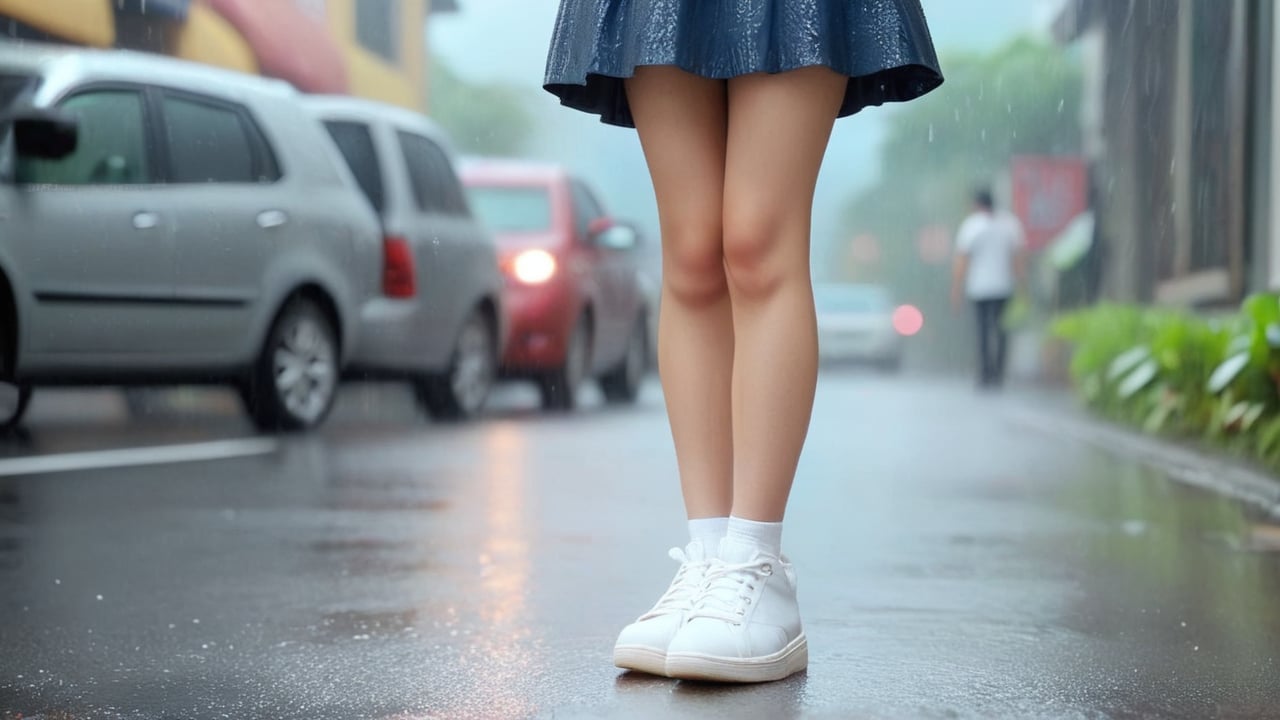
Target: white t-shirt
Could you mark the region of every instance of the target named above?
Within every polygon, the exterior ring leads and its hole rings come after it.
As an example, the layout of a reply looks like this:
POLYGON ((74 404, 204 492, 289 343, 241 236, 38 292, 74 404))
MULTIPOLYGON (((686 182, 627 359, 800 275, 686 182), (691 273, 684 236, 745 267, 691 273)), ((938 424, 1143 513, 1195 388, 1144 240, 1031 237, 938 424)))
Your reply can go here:
POLYGON ((1009 298, 1014 292, 1016 283, 1014 262, 1016 254, 1025 244, 1021 223, 1014 215, 1004 212, 989 212, 977 211, 964 220, 958 231, 956 245, 957 252, 969 256, 968 274, 966 280, 968 298, 975 300, 1009 298))

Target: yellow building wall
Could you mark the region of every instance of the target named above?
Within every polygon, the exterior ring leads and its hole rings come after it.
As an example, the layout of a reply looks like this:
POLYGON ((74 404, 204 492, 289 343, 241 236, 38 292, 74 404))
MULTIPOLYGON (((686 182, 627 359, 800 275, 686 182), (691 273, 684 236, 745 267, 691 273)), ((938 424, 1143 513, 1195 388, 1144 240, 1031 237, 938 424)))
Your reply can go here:
MULTIPOLYGON (((344 54, 348 69, 349 91, 352 95, 386 102, 426 112, 426 21, 430 0, 399 0, 400 58, 394 63, 360 46, 357 38, 355 4, 362 0, 327 0, 328 27, 344 54)), ((0 15, 8 16, 68 41, 98 47, 111 47, 116 41, 112 0, 0 0, 0 15)), ((259 67, 251 47, 231 24, 201 2, 192 2, 186 23, 176 25, 170 51, 177 57, 248 73, 258 73, 259 67)))
POLYGON ((397 24, 401 30, 399 62, 394 64, 359 45, 356 30, 355 0, 327 0, 329 27, 346 56, 351 95, 387 102, 420 111, 425 110, 425 22, 430 3, 426 0, 399 0, 401 17, 397 24))
POLYGON ((171 50, 176 57, 251 74, 257 74, 259 69, 255 54, 249 44, 231 24, 202 3, 192 3, 186 23, 175 27, 171 50))
POLYGON ((64 40, 99 47, 111 47, 115 42, 115 23, 111 0, 62 0, 58 3, 47 0, 0 0, 0 14, 12 18, 64 40))

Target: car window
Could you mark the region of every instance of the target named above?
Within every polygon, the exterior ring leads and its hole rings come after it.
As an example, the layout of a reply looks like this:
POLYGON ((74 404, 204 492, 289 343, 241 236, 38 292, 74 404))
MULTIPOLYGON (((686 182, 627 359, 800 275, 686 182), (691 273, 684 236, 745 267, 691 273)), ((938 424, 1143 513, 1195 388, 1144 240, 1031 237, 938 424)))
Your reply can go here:
POLYGON ((398 132, 398 139, 411 181, 416 202, 422 211, 456 215, 468 215, 469 211, 466 199, 448 157, 438 145, 426 137, 406 132, 398 132))
POLYGON ((29 76, 0 74, 0 110, 5 110, 35 84, 35 79, 29 76))
POLYGON ((247 121, 242 110, 235 106, 165 94, 163 101, 167 145, 170 162, 170 181, 176 183, 252 183, 273 181, 279 178, 265 151, 265 143, 247 121))
POLYGON ((372 205, 381 213, 385 210, 386 202, 381 165, 375 147, 369 126, 361 122, 327 121, 325 125, 355 177, 359 186, 372 205))
POLYGON ((550 196, 547 187, 470 186, 467 191, 471 206, 482 221, 494 232, 506 233, 539 232, 549 230, 552 225, 550 196))
POLYGON ((15 170, 17 180, 23 183, 61 185, 105 185, 150 183, 154 179, 147 144, 144 102, 141 93, 133 90, 114 89, 88 91, 73 96, 62 102, 59 108, 79 120, 79 139, 76 151, 58 160, 19 158, 15 170))
POLYGON ((593 194, 582 182, 573 179, 571 187, 574 209, 575 221, 579 235, 583 240, 587 240, 589 236, 591 223, 605 214, 593 194))

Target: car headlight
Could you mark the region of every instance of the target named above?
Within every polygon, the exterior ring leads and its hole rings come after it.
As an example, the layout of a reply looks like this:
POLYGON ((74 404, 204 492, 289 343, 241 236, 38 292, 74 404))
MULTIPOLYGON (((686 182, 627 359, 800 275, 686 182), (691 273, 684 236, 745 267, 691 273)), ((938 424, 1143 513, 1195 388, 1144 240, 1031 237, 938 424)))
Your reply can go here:
POLYGON ((558 265, 556 259, 550 252, 540 249, 524 250, 516 256, 512 264, 512 272, 515 278, 524 284, 535 285, 546 283, 554 277, 558 265))

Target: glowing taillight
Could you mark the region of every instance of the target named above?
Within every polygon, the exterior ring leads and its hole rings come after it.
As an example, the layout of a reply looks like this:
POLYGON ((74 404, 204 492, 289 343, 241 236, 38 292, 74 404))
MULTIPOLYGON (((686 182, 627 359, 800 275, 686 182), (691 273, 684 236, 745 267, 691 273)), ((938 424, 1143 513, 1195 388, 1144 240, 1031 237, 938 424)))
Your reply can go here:
POLYGON ((512 273, 516 279, 525 284, 535 285, 548 282, 555 274, 557 270, 557 260, 550 252, 540 249, 524 250, 516 256, 512 263, 512 273))
POLYGON ((416 277, 412 249, 407 239, 395 236, 387 236, 383 242, 384 257, 383 278, 383 292, 388 298, 410 298, 416 295, 416 277))
POLYGON ((908 337, 913 336, 920 332, 923 327, 924 321, 923 313, 913 305, 902 305, 895 310, 892 316, 892 323, 895 330, 898 334, 908 337))

